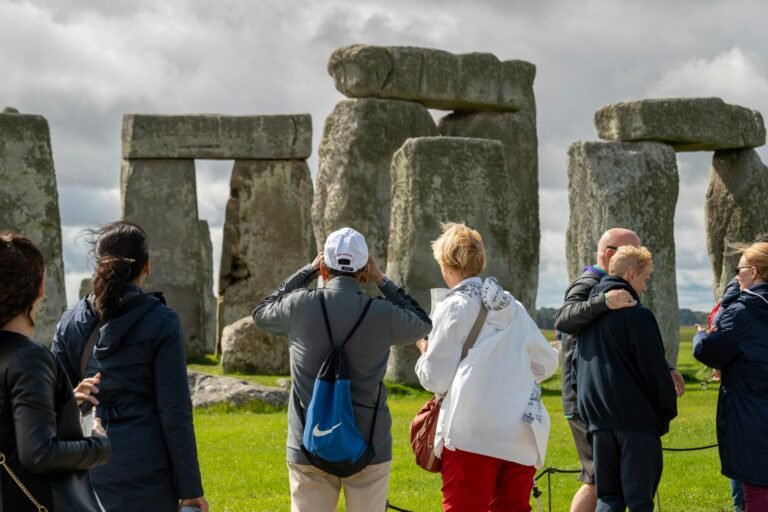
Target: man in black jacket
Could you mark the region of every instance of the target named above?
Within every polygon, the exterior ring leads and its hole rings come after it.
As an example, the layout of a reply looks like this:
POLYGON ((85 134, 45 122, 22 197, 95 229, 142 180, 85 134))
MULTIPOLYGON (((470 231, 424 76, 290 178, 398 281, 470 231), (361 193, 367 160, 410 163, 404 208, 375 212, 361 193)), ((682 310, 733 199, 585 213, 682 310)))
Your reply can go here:
POLYGON ((577 343, 577 333, 609 310, 634 306, 636 302, 628 291, 618 289, 590 298, 590 293, 606 273, 610 260, 619 246, 626 245, 641 247, 641 242, 637 234, 633 231, 621 228, 613 228, 603 234, 597 244, 597 264, 585 267, 583 272, 567 289, 563 305, 558 311, 555 318, 555 328, 564 334, 561 340, 562 395, 563 410, 571 429, 582 469, 578 478, 583 484, 572 500, 571 512, 594 512, 597 500, 594 483, 594 470, 591 439, 588 438, 585 424, 579 416, 576 405, 576 392, 571 370, 577 343))
MULTIPOLYGON (((660 437, 668 431, 670 421, 677 415, 675 386, 666 361, 660 332, 652 312, 639 303, 634 306, 604 313, 580 333, 575 372, 578 410, 592 436, 598 512, 624 511, 628 505, 632 512, 653 512, 653 500, 662 472, 662 453, 660 437)), ((590 299, 614 290, 626 290, 635 302, 644 293, 653 268, 651 253, 644 247, 623 246, 617 250, 610 262, 608 274, 591 292, 590 299)))

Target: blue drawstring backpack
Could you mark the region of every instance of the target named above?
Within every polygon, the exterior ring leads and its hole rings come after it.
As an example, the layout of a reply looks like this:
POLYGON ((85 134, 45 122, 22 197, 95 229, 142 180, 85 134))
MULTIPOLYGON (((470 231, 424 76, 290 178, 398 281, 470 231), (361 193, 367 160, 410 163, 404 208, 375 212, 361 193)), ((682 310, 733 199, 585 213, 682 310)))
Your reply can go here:
POLYGON ((341 477, 348 477, 365 468, 375 456, 375 452, 371 446, 381 392, 380 384, 369 437, 367 442, 357 427, 352 403, 350 385, 344 349, 365 317, 372 303, 370 298, 362 313, 342 344, 338 346, 334 345, 323 294, 321 292, 320 301, 331 348, 323 363, 315 380, 312 398, 306 412, 301 450, 314 466, 331 474, 341 477))

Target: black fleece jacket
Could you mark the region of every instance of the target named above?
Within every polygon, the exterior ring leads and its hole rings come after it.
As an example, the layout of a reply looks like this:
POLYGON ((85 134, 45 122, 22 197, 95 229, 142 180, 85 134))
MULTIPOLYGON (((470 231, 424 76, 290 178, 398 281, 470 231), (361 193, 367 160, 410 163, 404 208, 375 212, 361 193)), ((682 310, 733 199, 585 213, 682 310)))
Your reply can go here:
MULTIPOLYGON (((653 313, 639 303, 633 307, 607 311, 580 332, 575 373, 579 413, 591 431, 607 429, 665 434, 669 428, 669 423, 677 414, 675 389, 665 358, 661 335, 653 313)), ((639 300, 637 294, 628 282, 616 276, 605 276, 592 291, 592 297, 614 289, 626 289, 634 298, 639 300)))

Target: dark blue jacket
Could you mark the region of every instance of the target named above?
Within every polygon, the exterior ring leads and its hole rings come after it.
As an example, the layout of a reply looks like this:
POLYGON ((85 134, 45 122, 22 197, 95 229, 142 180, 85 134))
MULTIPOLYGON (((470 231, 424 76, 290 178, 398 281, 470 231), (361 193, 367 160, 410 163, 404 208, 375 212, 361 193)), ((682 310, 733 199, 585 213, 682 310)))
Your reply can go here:
POLYGON ((760 284, 741 292, 736 300, 725 309, 715 322, 713 333, 699 332, 694 337, 694 356, 706 365, 721 369, 721 384, 719 393, 717 413, 717 432, 722 471, 725 476, 759 486, 768 487, 768 284, 760 284))
MULTIPOLYGON (((668 431, 670 421, 677 415, 676 397, 674 386, 664 354, 663 342, 653 313, 638 302, 635 306, 605 312, 579 333, 575 369, 578 412, 591 432, 604 429, 651 433, 661 435, 668 431)), ((616 289, 626 289, 634 299, 640 301, 635 291, 627 281, 615 276, 605 276, 592 290, 591 297, 616 289)))
MULTIPOLYGON (((100 403, 96 413, 102 420, 112 444, 112 458, 109 463, 92 471, 93 484, 107 511, 141 511, 176 512, 179 499, 203 496, 192 417, 192 408, 187 379, 184 341, 178 315, 166 305, 161 294, 143 294, 122 303, 116 315, 101 328, 99 341, 85 371, 86 377, 101 372, 100 392, 96 396, 100 403)), ((82 351, 98 319, 87 300, 83 299, 65 311, 57 328, 52 349, 74 384, 80 381, 80 364, 82 351)))

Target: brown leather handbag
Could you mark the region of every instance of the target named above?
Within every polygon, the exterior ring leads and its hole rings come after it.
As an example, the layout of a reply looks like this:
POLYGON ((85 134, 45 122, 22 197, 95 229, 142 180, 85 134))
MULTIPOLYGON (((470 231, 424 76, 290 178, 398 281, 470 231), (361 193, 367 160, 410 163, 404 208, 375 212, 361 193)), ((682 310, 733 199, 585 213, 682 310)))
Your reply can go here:
MULTIPOLYGON (((434 448, 436 428, 443 397, 435 395, 419 410, 410 426, 410 443, 415 456, 416 464, 420 467, 430 472, 441 472, 442 460, 434 454, 434 448)), ((476 340, 487 316, 487 310, 481 302, 480 311, 464 343, 460 361, 464 359, 476 340)))

